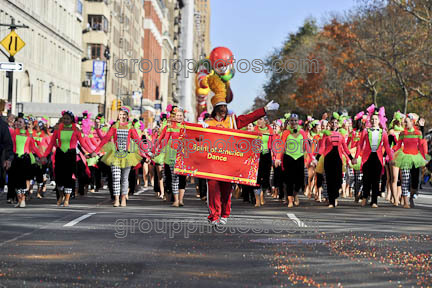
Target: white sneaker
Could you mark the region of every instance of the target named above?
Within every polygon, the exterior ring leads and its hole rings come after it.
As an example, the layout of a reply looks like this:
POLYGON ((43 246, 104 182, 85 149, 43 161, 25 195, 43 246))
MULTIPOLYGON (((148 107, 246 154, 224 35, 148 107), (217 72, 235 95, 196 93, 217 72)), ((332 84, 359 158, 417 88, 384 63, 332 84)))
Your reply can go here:
POLYGON ((209 223, 213 226, 217 226, 219 224, 220 220, 218 219, 219 220, 210 221, 209 219, 209 223))
POLYGON ((26 207, 25 200, 24 200, 20 203, 19 207, 21 208, 25 208, 26 207))
POLYGON ((227 223, 228 218, 227 218, 221 217, 223 218, 220 218, 219 224, 222 225, 226 225, 227 223))

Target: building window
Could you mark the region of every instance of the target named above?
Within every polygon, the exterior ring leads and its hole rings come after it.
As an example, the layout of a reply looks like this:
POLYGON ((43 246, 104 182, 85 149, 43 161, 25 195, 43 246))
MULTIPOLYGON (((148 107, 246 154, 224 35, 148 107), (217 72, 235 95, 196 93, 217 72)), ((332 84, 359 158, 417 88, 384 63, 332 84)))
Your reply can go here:
POLYGON ((100 44, 88 44, 88 58, 93 59, 102 59, 103 55, 103 53, 105 50, 105 49, 104 45, 100 44))
POLYGON ((81 0, 77 0, 77 13, 80 15, 84 14, 83 13, 83 5, 81 0))
POLYGON ((130 21, 128 17, 125 15, 120 15, 119 20, 119 22, 127 26, 128 26, 130 21))
POLYGON ((108 5, 108 0, 86 0, 89 2, 103 2, 108 5))
POLYGON ((159 88, 160 87, 156 86, 155 95, 155 100, 159 100, 159 88))
POLYGON ((108 31, 108 21, 106 17, 102 15, 88 15, 88 23, 90 28, 95 31, 103 31, 107 33, 108 31))
POLYGON ((82 86, 85 87, 91 87, 92 83, 92 74, 94 73, 90 72, 86 72, 84 82, 83 80, 82 86))

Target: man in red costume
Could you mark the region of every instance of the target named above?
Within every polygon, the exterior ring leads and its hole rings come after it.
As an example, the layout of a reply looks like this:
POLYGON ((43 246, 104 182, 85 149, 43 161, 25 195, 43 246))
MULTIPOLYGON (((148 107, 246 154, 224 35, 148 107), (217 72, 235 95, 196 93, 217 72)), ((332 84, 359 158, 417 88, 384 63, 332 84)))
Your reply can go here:
MULTIPOLYGON (((231 195, 232 185, 231 183, 208 179, 208 197, 207 195, 208 202, 209 214, 208 219, 211 224, 215 225, 222 224, 226 224, 231 210, 231 195)), ((213 103, 214 96, 212 99, 212 105, 215 107, 212 113, 212 117, 207 120, 203 126, 206 127, 210 126, 234 129, 239 129, 244 127, 262 117, 265 116, 268 110, 274 110, 278 109, 279 104, 271 102, 263 108, 258 109, 251 113, 246 115, 236 116, 233 114, 227 116, 227 106, 225 102, 213 103)))
MULTIPOLYGON (((233 114, 228 115, 228 111, 227 104, 231 102, 233 98, 231 90, 229 85, 229 81, 234 74, 231 67, 233 57, 231 52, 228 48, 222 47, 218 47, 213 50, 210 55, 211 66, 216 68, 216 73, 207 78, 203 78, 200 84, 202 88, 210 88, 215 94, 211 100, 212 105, 214 108, 210 118, 201 124, 206 128, 210 126, 215 127, 220 127, 232 129, 240 129, 266 115, 266 112, 270 110, 278 110, 279 104, 272 101, 263 108, 258 109, 249 114, 245 115, 237 116, 233 114), (224 63, 227 65, 226 69, 220 67, 219 63, 224 63)), ((208 221, 213 225, 226 224, 231 211, 231 199, 232 183, 213 180, 208 179, 208 194, 207 198, 209 211, 208 221)))

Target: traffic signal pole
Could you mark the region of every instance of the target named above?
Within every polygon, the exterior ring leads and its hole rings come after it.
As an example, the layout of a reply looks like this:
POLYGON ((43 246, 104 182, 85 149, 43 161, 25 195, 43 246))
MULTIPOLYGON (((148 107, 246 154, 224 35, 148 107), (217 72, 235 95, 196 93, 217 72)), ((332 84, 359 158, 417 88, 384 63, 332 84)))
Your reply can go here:
MULTIPOLYGON (((13 71, 8 71, 6 72, 6 76, 8 79, 8 102, 12 104, 13 90, 13 71)), ((11 63, 15 62, 15 60, 14 56, 10 56, 9 58, 9 62, 11 63)), ((8 113, 11 112, 12 108, 12 105, 8 106, 8 113)))
POLYGON ((105 60, 106 58, 105 65, 105 83, 104 100, 104 115, 107 119, 107 94, 108 84, 107 80, 108 68, 108 62, 110 58, 110 50, 108 45, 105 49, 104 54, 105 60))
POLYGON ((105 85, 104 89, 105 87, 104 96, 104 113, 103 113, 105 117, 107 114, 107 90, 108 86, 107 81, 108 65, 108 61, 106 61, 105 64, 105 84, 103 85, 105 85))

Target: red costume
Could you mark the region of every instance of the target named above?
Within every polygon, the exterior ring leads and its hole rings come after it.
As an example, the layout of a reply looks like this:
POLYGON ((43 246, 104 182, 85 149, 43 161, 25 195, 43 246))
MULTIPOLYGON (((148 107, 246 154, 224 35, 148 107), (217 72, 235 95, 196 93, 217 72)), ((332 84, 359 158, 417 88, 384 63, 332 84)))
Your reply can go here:
MULTIPOLYGON (((358 145, 355 157, 357 159, 361 154, 362 156, 362 160, 361 167, 362 167, 364 163, 368 160, 372 150, 371 149, 371 145, 370 140, 368 136, 368 129, 364 129, 361 134, 361 137, 359 143, 358 141, 358 145)), ((377 151, 376 152, 382 166, 384 166, 383 147, 384 147, 387 154, 388 156, 389 154, 390 161, 393 159, 392 155, 392 151, 390 148, 388 141, 388 136, 386 132, 382 131, 381 141, 378 145, 377 151)))
MULTIPOLYGON (((231 192, 232 184, 228 182, 217 181, 208 179, 207 181, 208 189, 208 202, 209 214, 208 219, 211 221, 216 221, 222 218, 227 218, 230 216, 231 208, 231 192)), ((220 122, 213 118, 209 118, 206 122, 209 126, 236 129, 242 128, 262 117, 266 115, 264 108, 261 108, 249 114, 239 116, 229 115, 220 122)))
POLYGON ((343 162, 343 157, 350 158, 350 152, 345 141, 345 139, 341 134, 341 133, 336 131, 332 131, 330 135, 324 135, 323 140, 322 144, 324 144, 319 147, 320 149, 320 154, 324 156, 325 156, 332 150, 335 145, 336 147, 337 145, 340 158, 343 162))
MULTIPOLYGON (((81 135, 81 131, 77 128, 75 124, 72 124, 72 130, 74 131, 71 137, 69 150, 70 149, 76 149, 78 141, 79 141, 81 145, 87 152, 91 152, 92 151, 85 141, 84 140, 81 135)), ((47 157, 52 150, 54 146, 57 148, 61 147, 61 143, 60 134, 64 127, 64 125, 60 123, 59 128, 60 129, 55 130, 53 134, 50 139, 50 141, 43 157, 47 157)))

